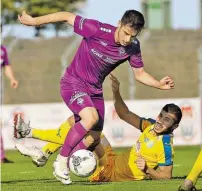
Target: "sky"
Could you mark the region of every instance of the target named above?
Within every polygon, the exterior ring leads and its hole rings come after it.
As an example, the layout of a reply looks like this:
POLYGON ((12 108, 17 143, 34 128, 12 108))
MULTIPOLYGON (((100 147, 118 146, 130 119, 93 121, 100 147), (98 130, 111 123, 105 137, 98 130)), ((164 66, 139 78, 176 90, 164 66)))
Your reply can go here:
MULTIPOLYGON (((118 22, 121 18, 125 11, 129 9, 133 9, 141 11, 140 4, 141 0, 86 0, 86 4, 79 6, 81 7, 78 13, 82 16, 89 18, 98 20, 102 22, 111 24, 117 26, 118 22)), ((171 27, 175 29, 196 29, 200 28, 201 24, 201 19, 200 0, 172 0, 171 7, 171 27), (189 9, 193 10, 191 16, 187 13, 191 10, 189 9)), ((8 34, 20 38, 34 38, 34 28, 21 25, 22 24, 11 25, 4 26, 3 37, 8 34)), ((46 38, 55 36, 55 31, 50 29, 48 30, 43 30, 42 32, 44 37, 46 38)), ((64 31, 60 31, 59 36, 68 36, 73 34, 73 30, 68 30, 64 31)))
MULTIPOLYGON (((86 18, 96 19, 102 22, 108 23, 117 26, 118 22, 126 10, 131 9, 133 9, 140 10, 139 1, 140 0, 86 0, 86 2, 79 12, 80 15, 83 16, 88 17, 86 18)), ((5 25, 4 28, 2 36, 3 38, 9 34, 10 35, 15 36, 19 38, 34 38, 34 34, 35 32, 33 27, 30 27, 24 26, 20 24, 17 24, 13 25, 5 25)), ((45 37, 47 38, 55 36, 55 31, 50 29, 42 32, 45 37)), ((59 35, 62 36, 68 36, 72 34, 72 31, 61 31, 59 35)))
POLYGON ((86 4, 86 6, 84 10, 84 13, 86 17, 96 19, 100 21, 108 23, 113 25, 117 25, 118 22, 126 10, 130 9, 134 9, 140 11, 140 9, 139 0, 88 0, 86 4))

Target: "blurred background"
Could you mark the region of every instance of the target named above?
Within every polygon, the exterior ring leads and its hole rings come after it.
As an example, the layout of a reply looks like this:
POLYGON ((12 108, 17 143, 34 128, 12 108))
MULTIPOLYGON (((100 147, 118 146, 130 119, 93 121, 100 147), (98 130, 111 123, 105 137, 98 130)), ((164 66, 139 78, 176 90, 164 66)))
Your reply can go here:
MULTIPOLYGON (((167 103, 176 103, 182 108, 183 114, 183 119, 179 129, 176 132, 176 136, 175 141, 176 145, 184 145, 201 144, 201 134, 202 106, 201 102, 202 92, 202 0, 97 0, 31 0, 27 1, 21 0, 2 0, 2 5, 1 20, 3 24, 3 29, 1 39, 2 44, 8 48, 9 59, 14 71, 16 77, 19 81, 19 88, 15 90, 11 89, 8 80, 4 79, 4 84, 3 127, 3 133, 5 137, 5 148, 14 148, 14 141, 12 137, 12 117, 15 112, 21 112, 30 120, 32 125, 42 128, 56 127, 71 114, 66 107, 61 98, 59 86, 60 80, 66 68, 70 63, 81 40, 81 37, 73 33, 72 28, 63 23, 52 24, 39 27, 29 27, 21 25, 17 20, 17 16, 22 10, 26 10, 29 15, 37 16, 59 11, 72 11, 82 16, 108 23, 116 26, 119 21, 126 10, 130 9, 134 9, 142 12, 145 17, 146 22, 146 26, 138 38, 141 43, 142 55, 146 70, 156 78, 160 80, 163 76, 170 75, 175 80, 175 89, 168 91, 163 91, 148 87, 135 81, 130 66, 126 63, 117 68, 114 73, 121 82, 121 92, 129 107, 135 112, 144 117, 156 117, 163 106, 167 103)), ((128 146, 132 144, 139 134, 125 123, 120 121, 115 112, 113 106, 111 84, 107 77, 104 84, 104 94, 106 102, 106 120, 104 130, 112 145, 117 146, 128 146)))

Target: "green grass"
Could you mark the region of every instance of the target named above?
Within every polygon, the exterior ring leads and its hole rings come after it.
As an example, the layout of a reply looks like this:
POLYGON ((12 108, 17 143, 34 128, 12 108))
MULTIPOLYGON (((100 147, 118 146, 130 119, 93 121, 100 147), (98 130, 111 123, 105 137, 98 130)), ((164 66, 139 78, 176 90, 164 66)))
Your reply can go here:
MULTIPOLYGON (((85 179, 72 176, 73 184, 67 186, 63 185, 54 178, 52 174, 52 165, 55 155, 51 157, 46 166, 42 168, 37 168, 31 163, 31 159, 20 155, 20 154, 15 151, 8 151, 6 156, 16 162, 13 164, 4 164, 1 166, 2 180, 2 191, 8 191, 12 190, 17 191, 61 191, 65 190, 78 191, 100 191, 109 190, 120 191, 124 190, 131 191, 175 191, 184 179, 189 172, 199 152, 200 148, 197 146, 192 147, 175 147, 175 155, 173 176, 173 180, 159 181, 150 180, 148 181, 118 182, 102 183, 90 183, 85 179)), ((202 191, 202 176, 198 181, 196 185, 198 189, 202 191)), ((125 149, 118 149, 115 151, 120 152, 125 149)))

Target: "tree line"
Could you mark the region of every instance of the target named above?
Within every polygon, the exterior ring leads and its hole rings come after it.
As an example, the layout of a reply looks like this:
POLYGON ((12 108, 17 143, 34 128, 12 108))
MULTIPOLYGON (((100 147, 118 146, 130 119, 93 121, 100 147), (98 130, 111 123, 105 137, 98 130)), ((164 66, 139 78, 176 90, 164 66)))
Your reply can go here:
MULTIPOLYGON (((3 0, 1 1, 2 5, 2 7, 1 20, 2 24, 9 24, 18 22, 17 19, 17 15, 20 14, 24 9, 29 14, 35 17, 60 11, 65 11, 74 12, 79 11, 78 6, 79 8, 79 3, 86 1, 84 0, 3 0)), ((66 29, 67 25, 65 25, 61 22, 62 23, 57 23, 53 24, 57 37, 59 30, 61 30, 66 29)), ((40 27, 35 27, 36 31, 34 36, 40 36, 40 30, 46 26, 38 26, 40 27)))

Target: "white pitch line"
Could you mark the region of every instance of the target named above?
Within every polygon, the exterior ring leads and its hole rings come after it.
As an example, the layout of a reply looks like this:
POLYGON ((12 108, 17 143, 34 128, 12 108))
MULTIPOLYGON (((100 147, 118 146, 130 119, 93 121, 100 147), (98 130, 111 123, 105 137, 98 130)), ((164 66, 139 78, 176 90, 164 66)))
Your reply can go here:
POLYGON ((24 172, 20 172, 20 174, 24 174, 35 173, 37 171, 22 171, 24 172))
POLYGON ((177 164, 172 165, 175 167, 179 167, 183 165, 177 164))

